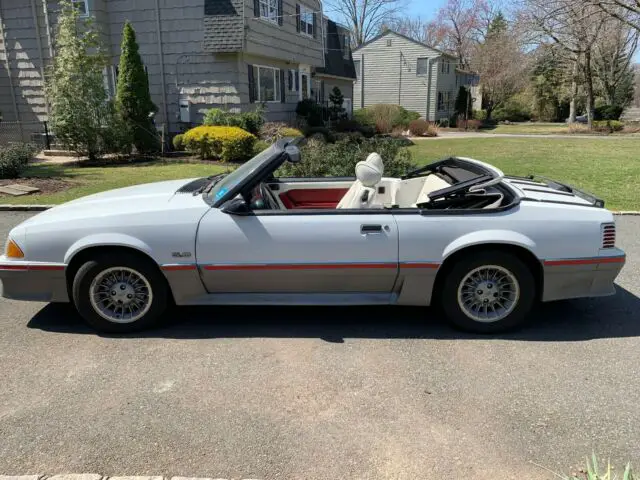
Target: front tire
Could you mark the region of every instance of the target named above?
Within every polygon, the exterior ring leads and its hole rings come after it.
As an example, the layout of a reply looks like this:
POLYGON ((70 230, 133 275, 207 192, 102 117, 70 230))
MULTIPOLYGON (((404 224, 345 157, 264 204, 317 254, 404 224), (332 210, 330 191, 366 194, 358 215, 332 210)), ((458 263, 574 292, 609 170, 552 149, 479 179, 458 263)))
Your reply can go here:
POLYGON ((460 329, 477 333, 495 333, 513 329, 524 324, 534 304, 536 296, 536 285, 534 277, 527 265, 516 256, 508 252, 494 251, 485 251, 463 258, 454 265, 445 278, 442 293, 442 305, 445 315, 454 326, 460 329))
POLYGON ((111 333, 122 333, 136 331, 156 325, 167 307, 168 288, 164 278, 155 264, 134 254, 121 253, 116 256, 100 255, 82 265, 75 275, 72 288, 73 300, 77 310, 87 323, 99 331, 111 333))

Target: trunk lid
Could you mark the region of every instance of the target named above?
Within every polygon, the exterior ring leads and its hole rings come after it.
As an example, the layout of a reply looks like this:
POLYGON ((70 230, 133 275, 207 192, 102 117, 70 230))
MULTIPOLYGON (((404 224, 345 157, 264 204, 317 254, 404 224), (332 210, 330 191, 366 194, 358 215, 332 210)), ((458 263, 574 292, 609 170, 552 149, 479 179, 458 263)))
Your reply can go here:
POLYGON ((548 203, 554 203, 589 206, 604 208, 604 201, 589 193, 563 183, 540 176, 532 175, 528 177, 504 176, 502 181, 517 190, 524 199, 548 203))

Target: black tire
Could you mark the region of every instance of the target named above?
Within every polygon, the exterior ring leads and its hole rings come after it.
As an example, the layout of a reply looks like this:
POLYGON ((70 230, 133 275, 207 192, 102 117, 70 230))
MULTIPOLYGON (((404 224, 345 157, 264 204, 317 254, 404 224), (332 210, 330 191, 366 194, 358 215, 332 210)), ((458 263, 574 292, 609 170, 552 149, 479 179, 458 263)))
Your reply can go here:
POLYGON ((99 331, 110 333, 123 333, 137 331, 157 325, 167 307, 169 292, 166 280, 156 265, 151 261, 132 253, 119 253, 115 255, 100 254, 80 267, 73 280, 72 291, 73 301, 77 310, 87 323, 99 331), (144 276, 150 286, 152 294, 152 300, 146 313, 139 318, 129 323, 119 323, 109 320, 101 315, 93 306, 90 297, 90 290, 93 280, 102 272, 107 269, 121 267, 132 269, 144 276))
POLYGON ((523 325, 534 305, 536 297, 536 283, 533 274, 525 263, 512 253, 495 250, 481 252, 461 258, 448 272, 445 278, 442 290, 441 305, 446 316, 453 326, 462 330, 478 333, 495 333, 511 330, 523 325), (497 266, 507 270, 517 281, 519 288, 519 295, 514 307, 504 318, 490 322, 483 322, 475 320, 465 313, 458 301, 458 291, 461 284, 467 275, 474 270, 484 266, 497 266))

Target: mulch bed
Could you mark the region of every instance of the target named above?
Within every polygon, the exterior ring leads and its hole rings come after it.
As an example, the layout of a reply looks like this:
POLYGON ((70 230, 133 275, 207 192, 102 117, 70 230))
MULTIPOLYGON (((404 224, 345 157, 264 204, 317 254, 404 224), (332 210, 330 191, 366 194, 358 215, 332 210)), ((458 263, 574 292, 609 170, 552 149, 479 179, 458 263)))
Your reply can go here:
MULTIPOLYGON (((19 178, 17 179, 8 179, 0 180, 0 186, 15 184, 26 185, 40 189, 40 192, 33 193, 32 195, 57 193, 58 192, 64 191, 71 187, 74 183, 56 178, 19 178)), ((14 198, 10 195, 6 195, 0 194, 0 198, 14 198)))

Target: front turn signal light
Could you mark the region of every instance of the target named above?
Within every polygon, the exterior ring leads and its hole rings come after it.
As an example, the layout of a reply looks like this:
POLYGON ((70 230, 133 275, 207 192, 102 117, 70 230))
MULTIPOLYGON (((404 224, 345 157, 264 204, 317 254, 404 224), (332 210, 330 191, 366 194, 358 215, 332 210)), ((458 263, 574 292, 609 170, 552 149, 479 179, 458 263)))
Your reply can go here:
POLYGON ((6 247, 6 252, 5 250, 6 257, 11 258, 24 258, 24 254, 23 252, 17 244, 11 239, 8 240, 6 247))

